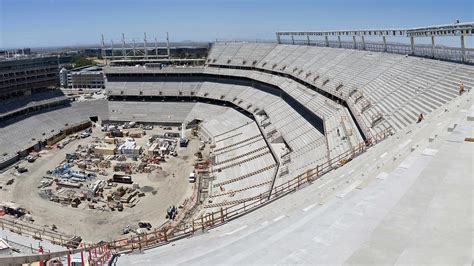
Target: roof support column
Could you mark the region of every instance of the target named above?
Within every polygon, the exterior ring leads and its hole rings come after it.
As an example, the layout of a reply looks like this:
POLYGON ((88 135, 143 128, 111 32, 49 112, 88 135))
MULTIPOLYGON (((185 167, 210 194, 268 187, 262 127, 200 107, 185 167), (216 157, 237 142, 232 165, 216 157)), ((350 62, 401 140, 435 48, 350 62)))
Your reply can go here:
POLYGON ((293 46, 295 44, 294 40, 294 36, 292 34, 291 37, 293 46))
POLYGON ((132 39, 133 44, 132 48, 133 56, 134 58, 136 56, 135 43, 134 39, 132 39))
POLYGON ((280 35, 279 33, 276 33, 277 41, 278 44, 281 44, 280 35))
POLYGON ((338 44, 339 48, 342 48, 341 39, 339 35, 338 36, 338 44))
POLYGON ((169 35, 167 31, 166 34, 166 39, 167 45, 166 43, 167 47, 167 54, 169 60, 171 57, 170 50, 170 46, 169 35))
POLYGON ((387 47, 386 36, 383 36, 383 51, 386 52, 387 52, 387 47))
POLYGON ((431 37, 432 51, 432 56, 434 59, 435 55, 435 39, 433 34, 431 37))
POLYGON ((310 45, 310 39, 309 34, 306 35, 307 39, 307 44, 310 45))
POLYGON ((125 40, 124 33, 122 33, 122 56, 124 60, 126 58, 125 47, 125 40))
POLYGON ((326 47, 330 47, 329 46, 328 36, 326 34, 325 39, 325 43, 326 47))
POLYGON ((411 47, 411 54, 414 55, 415 53, 415 40, 413 36, 410 37, 411 47))
POLYGON ((365 39, 363 35, 361 36, 362 44, 362 49, 365 50, 366 49, 365 44, 365 39))
POLYGON ((464 35, 462 35, 460 36, 461 46, 461 53, 462 59, 461 57, 462 62, 466 62, 465 49, 465 40, 464 35))
POLYGON ((105 43, 103 34, 101 34, 101 52, 102 58, 104 59, 106 66, 107 64, 107 59, 105 47, 105 43))
POLYGON ((353 49, 356 49, 357 48, 356 43, 356 37, 357 36, 353 35, 353 49))
POLYGON ((113 40, 111 40, 111 56, 110 56, 112 61, 113 57, 114 59, 114 53, 113 49, 114 47, 113 40))
POLYGON ((144 55, 145 59, 148 59, 147 42, 146 31, 145 33, 144 31, 144 55))

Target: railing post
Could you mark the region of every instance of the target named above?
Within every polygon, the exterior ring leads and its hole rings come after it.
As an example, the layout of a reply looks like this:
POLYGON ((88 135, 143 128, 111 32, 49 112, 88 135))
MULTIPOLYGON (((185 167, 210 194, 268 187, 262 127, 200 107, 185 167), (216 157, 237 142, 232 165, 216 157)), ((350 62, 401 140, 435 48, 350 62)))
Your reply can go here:
POLYGON ((81 262, 81 266, 84 266, 85 265, 84 260, 84 253, 82 250, 80 254, 81 262))
POLYGON ((204 233, 204 218, 202 214, 201 216, 201 228, 204 233))
POLYGON ((68 248, 67 261, 67 265, 70 266, 71 266, 71 260, 70 253, 71 253, 69 249, 68 248))
POLYGON ((89 244, 88 254, 89 262, 91 260, 92 256, 91 245, 89 244))
POLYGON ((221 207, 220 209, 221 223, 225 222, 224 221, 224 217, 223 208, 221 207))

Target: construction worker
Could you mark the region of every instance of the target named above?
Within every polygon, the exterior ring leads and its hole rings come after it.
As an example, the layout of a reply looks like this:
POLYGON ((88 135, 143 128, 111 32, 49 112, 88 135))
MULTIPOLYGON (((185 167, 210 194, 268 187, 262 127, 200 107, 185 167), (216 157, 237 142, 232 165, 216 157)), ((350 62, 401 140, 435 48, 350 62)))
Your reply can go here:
POLYGON ((417 123, 420 123, 423 119, 424 121, 424 117, 422 113, 420 113, 418 117, 417 123))
POLYGON ((464 85, 462 82, 461 85, 459 87, 459 93, 461 96, 463 92, 464 94, 464 85))

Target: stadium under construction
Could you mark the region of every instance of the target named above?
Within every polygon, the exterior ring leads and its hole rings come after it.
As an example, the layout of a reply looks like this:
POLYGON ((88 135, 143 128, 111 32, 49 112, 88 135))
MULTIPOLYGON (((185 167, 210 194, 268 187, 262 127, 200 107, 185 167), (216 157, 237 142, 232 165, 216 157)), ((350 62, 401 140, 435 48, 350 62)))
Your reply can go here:
POLYGON ((106 89, 60 90, 57 61, 50 57, 0 60, 0 170, 2 216, 0 220, 6 249, 14 250, 0 257, 1 265, 54 261, 117 265, 190 264, 437 264, 456 265, 472 263, 472 225, 474 109, 472 89, 474 85, 474 49, 466 46, 465 39, 474 35, 474 23, 456 23, 422 28, 319 31, 278 31, 274 42, 217 41, 212 44, 206 58, 171 58, 168 34, 165 43, 143 41, 130 43, 124 37, 116 44, 101 37, 100 52, 106 64, 102 68, 106 89), (460 41, 457 47, 437 45, 437 40, 446 36, 460 41), (418 44, 419 39, 428 39, 430 44, 418 44), (40 240, 42 250, 33 247, 40 240))

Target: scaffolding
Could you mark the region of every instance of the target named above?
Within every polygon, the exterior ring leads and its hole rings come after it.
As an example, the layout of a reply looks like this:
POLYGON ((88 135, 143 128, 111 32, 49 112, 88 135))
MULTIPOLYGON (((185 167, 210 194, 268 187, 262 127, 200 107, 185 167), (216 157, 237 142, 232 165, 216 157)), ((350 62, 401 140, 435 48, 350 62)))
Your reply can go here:
POLYGON ((373 29, 351 30, 321 31, 280 31, 276 33, 277 41, 280 44, 296 44, 311 45, 340 48, 365 50, 403 54, 420 56, 453 61, 459 61, 465 63, 474 63, 474 49, 465 47, 465 36, 474 36, 474 22, 470 22, 462 23, 456 22, 451 24, 405 29, 373 29), (459 37, 460 43, 459 47, 436 46, 435 38, 440 37, 459 37), (388 43, 388 37, 401 37, 409 38, 411 44, 393 43, 388 43), (422 38, 426 37, 431 39, 431 45, 415 45, 415 38, 422 38), (382 42, 367 42, 364 37, 382 37, 382 42), (352 37, 352 41, 341 41, 341 37, 352 37), (317 37, 325 39, 323 40, 316 40, 317 37), (330 40, 330 38, 337 38, 337 40, 330 40))
POLYGON ((146 31, 142 38, 126 38, 123 32, 120 40, 112 39, 107 40, 104 38, 104 34, 101 34, 101 54, 106 63, 107 64, 119 60, 123 62, 132 62, 139 61, 156 62, 161 61, 164 59, 170 59, 170 45, 168 32, 166 32, 165 42, 160 43, 158 37, 155 37, 153 42, 148 42, 146 31))

